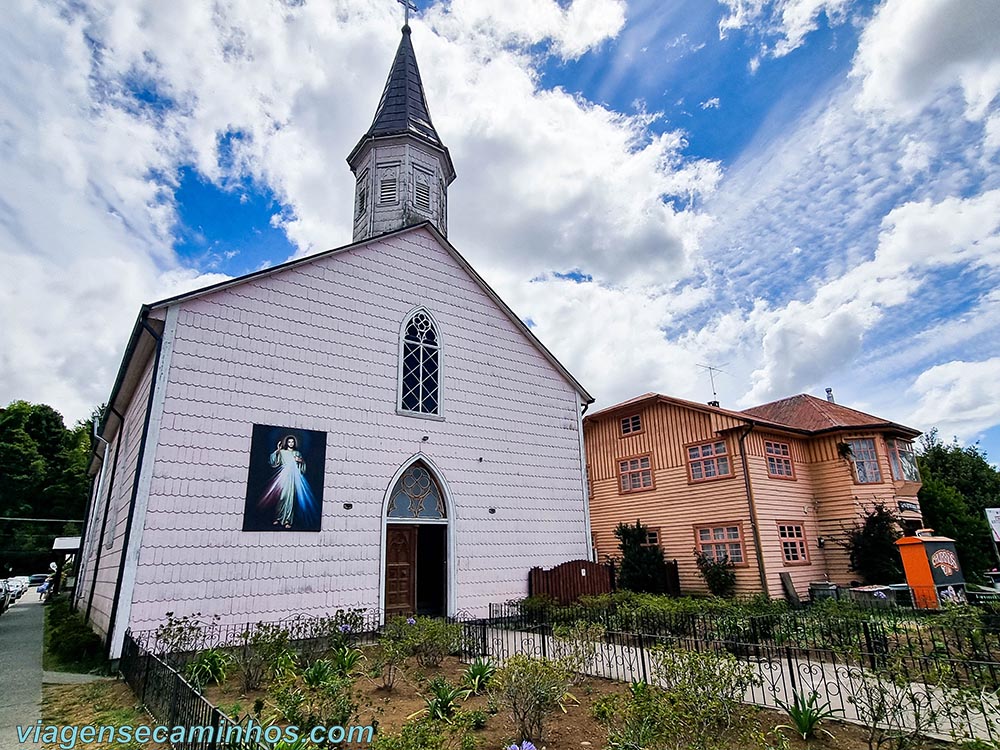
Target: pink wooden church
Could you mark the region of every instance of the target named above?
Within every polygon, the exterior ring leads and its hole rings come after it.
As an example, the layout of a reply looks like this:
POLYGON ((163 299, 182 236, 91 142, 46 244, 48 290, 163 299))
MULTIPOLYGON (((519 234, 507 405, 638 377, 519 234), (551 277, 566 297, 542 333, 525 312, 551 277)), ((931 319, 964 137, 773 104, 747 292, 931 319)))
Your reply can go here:
POLYGON ((407 25, 372 125, 348 157, 356 182, 354 243, 144 307, 138 316, 109 401, 92 467, 95 478, 74 602, 118 657, 125 631, 155 628, 168 613, 219 615, 224 622, 274 621, 300 613, 321 615, 346 607, 433 614, 485 613, 489 603, 526 595, 528 569, 588 557, 590 544, 581 413, 592 398, 448 242, 446 195, 455 173, 451 158, 432 125, 407 25))

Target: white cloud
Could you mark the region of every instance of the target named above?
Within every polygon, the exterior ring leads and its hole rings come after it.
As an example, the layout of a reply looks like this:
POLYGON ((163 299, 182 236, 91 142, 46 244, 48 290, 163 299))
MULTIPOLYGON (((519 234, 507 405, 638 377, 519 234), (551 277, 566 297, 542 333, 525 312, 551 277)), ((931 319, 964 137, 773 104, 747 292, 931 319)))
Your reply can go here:
POLYGON ((1000 4, 993 0, 964 0, 959 6, 949 0, 886 0, 861 35, 852 73, 863 82, 857 104, 864 109, 903 118, 912 117, 927 107, 934 105, 941 93, 955 87, 961 89, 965 102, 965 117, 974 120, 983 120, 1000 90, 1000 45, 997 40, 1000 29, 1000 4))
MULTIPOLYGON (((846 21, 852 0, 718 0, 726 8, 727 14, 719 22, 720 37, 724 38, 732 30, 751 30, 765 39, 761 49, 763 54, 778 57, 785 55, 801 46, 809 34, 818 28, 820 15, 825 15, 831 26, 846 21)), ((760 59, 755 57, 751 64, 754 71, 759 65, 760 59)))
POLYGON ((1000 189, 969 199, 950 198, 938 203, 907 203, 891 211, 884 221, 875 257, 819 287, 809 302, 794 301, 783 308, 762 314, 764 365, 753 373, 753 387, 746 400, 761 401, 793 391, 797 383, 814 383, 854 359, 860 353, 866 335, 880 323, 887 311, 912 301, 932 271, 949 268, 978 273, 1000 281, 1000 189))
POLYGON ((615 38, 624 25, 626 18, 626 3, 622 0, 574 0, 565 6, 552 0, 508 0, 502 4, 487 0, 453 0, 446 10, 440 6, 433 10, 429 19, 448 36, 479 36, 490 37, 502 44, 534 45, 549 40, 564 59, 575 59, 610 38, 615 38))
MULTIPOLYGON (((343 159, 371 121, 398 38, 396 2, 262 3, 248 0, 158 2, 154 0, 103 0, 60 6, 17 0, 0 21, 0 71, 7 115, 0 129, 0 255, 9 273, 1 279, 0 313, 15 324, 0 329, 0 401, 21 397, 54 402, 75 418, 106 398, 132 318, 140 304, 216 278, 184 267, 172 250, 178 168, 189 163, 220 186, 248 178, 269 187, 284 207, 274 220, 304 254, 349 241, 353 182, 343 159), (146 107, 133 95, 136 87, 155 92, 166 107, 146 107), (224 158, 219 145, 229 137, 233 152, 224 158)), ((411 25, 435 124, 453 153, 460 174, 451 194, 451 237, 484 273, 498 277, 515 268, 522 286, 533 276, 578 267, 616 285, 668 286, 688 268, 706 217, 661 200, 675 195, 681 206, 714 190, 720 174, 716 164, 683 158, 684 139, 676 132, 650 133, 656 114, 623 115, 560 90, 540 88, 535 45, 549 39, 556 54, 572 58, 618 33, 625 19, 621 0, 576 0, 571 4, 524 2, 520 10, 467 1, 431 8, 411 25)))
POLYGON ((938 426, 942 434, 947 437, 954 435, 965 441, 973 440, 978 434, 1000 422, 1000 401, 997 397, 997 385, 1000 381, 1000 356, 980 361, 951 361, 934 366, 921 373, 914 382, 911 390, 920 401, 912 417, 918 423, 938 426))
POLYGON ((718 97, 714 97, 702 102, 699 106, 704 110, 710 108, 714 108, 716 109, 720 108, 720 100, 718 97))

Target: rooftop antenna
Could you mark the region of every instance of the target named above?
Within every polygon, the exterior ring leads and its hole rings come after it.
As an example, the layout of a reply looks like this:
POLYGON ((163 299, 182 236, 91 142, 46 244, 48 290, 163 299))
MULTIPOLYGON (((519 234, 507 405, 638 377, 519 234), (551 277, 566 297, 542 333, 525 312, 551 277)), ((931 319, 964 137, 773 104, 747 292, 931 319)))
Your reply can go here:
POLYGON ((404 26, 409 26, 409 19, 410 11, 417 11, 418 9, 414 2, 411 0, 398 0, 396 1, 404 7, 404 26))
MULTIPOLYGON (((697 363, 697 366, 709 372, 710 379, 713 395, 713 400, 709 404, 718 407, 720 404, 717 393, 715 381, 715 373, 728 374, 723 370, 721 368, 705 364, 697 363)), ((728 363, 723 363, 724 365, 728 365, 728 363)))

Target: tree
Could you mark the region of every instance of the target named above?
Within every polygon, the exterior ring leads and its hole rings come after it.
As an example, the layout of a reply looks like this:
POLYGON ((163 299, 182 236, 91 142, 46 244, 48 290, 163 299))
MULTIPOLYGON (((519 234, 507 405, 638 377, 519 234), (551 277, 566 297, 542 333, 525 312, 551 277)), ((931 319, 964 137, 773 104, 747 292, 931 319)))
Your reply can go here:
POLYGON ((925 478, 919 496, 924 523, 938 534, 956 540, 956 550, 967 580, 982 580, 982 572, 996 565, 996 559, 990 547, 990 530, 984 516, 976 514, 959 491, 922 469, 922 474, 925 478))
POLYGON ((619 548, 622 554, 618 579, 620 588, 642 593, 666 593, 666 566, 661 547, 647 544, 649 529, 637 520, 634 526, 623 523, 619 524, 614 532, 619 542, 619 548))
POLYGON ((864 517, 862 524, 856 524, 848 533, 844 545, 849 553, 851 570, 856 571, 866 584, 889 584, 901 582, 904 578, 900 555, 895 542, 901 535, 898 518, 881 502, 876 504, 864 517))
POLYGON ((982 572, 995 565, 995 554, 988 525, 985 520, 984 509, 991 507, 1000 507, 1000 472, 990 464, 985 453, 978 445, 964 446, 955 441, 944 445, 935 428, 921 439, 921 452, 918 459, 923 485, 919 495, 925 525, 934 529, 938 533, 955 539, 957 552, 967 579, 982 581, 982 572))
MULTIPOLYGON (((89 423, 80 422, 71 430, 66 428, 59 413, 47 405, 16 401, 0 411, 0 508, 0 516, 36 518, 60 518, 83 519, 90 485, 87 471, 91 447, 89 423)), ((0 521, 0 575, 8 574, 15 566, 21 573, 48 560, 53 537, 69 529, 71 534, 80 534, 79 524, 62 526, 54 523, 15 521, 0 521)))

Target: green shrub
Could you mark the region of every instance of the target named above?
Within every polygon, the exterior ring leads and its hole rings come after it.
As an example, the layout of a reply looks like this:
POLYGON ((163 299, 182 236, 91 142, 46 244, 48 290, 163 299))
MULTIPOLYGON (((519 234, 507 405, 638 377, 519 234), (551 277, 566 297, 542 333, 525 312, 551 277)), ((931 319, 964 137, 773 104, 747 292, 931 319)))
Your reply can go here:
POLYGON ((417 617, 409 629, 409 635, 412 651, 420 665, 424 667, 438 667, 445 656, 458 650, 461 641, 462 627, 459 623, 449 623, 443 619, 423 617, 417 617))
POLYGON ((347 610, 339 609, 334 614, 323 617, 303 617, 289 626, 290 639, 294 641, 300 663, 304 666, 312 663, 325 656, 331 651, 353 643, 364 628, 364 616, 362 610, 347 610))
POLYGON ((695 552, 696 563, 712 595, 727 598, 734 594, 736 585, 736 574, 733 562, 726 556, 721 560, 711 557, 702 552, 695 552))
POLYGON ((401 727, 399 732, 394 734, 378 734, 371 745, 371 750, 443 750, 445 743, 445 736, 433 722, 425 718, 417 721, 408 721, 401 727))
MULTIPOLYGON (((203 613, 199 613, 177 617, 171 612, 166 612, 166 622, 158 626, 155 632, 155 643, 154 650, 157 654, 178 656, 191 652, 199 651, 204 644, 205 632, 207 625, 200 619, 203 613)), ((216 615, 215 620, 220 619, 216 615)))
POLYGON ((279 626, 266 623, 258 623, 243 631, 240 635, 239 645, 234 654, 235 662, 241 681, 243 692, 258 690, 265 680, 280 679, 295 668, 295 654, 290 645, 289 632, 279 626))
POLYGON ((61 665, 70 665, 85 671, 99 667, 103 662, 103 644, 99 636, 87 625, 82 615, 71 611, 68 599, 61 597, 51 599, 46 611, 47 650, 61 665))
POLYGON ((319 680, 322 669, 312 675, 316 678, 300 688, 292 677, 286 677, 279 686, 271 692, 276 707, 284 719, 304 731, 310 730, 316 726, 347 726, 357 714, 358 705, 354 700, 352 681, 334 675, 331 670, 322 675, 325 679, 319 680))
POLYGON ((619 542, 619 549, 622 554, 618 574, 618 585, 622 588, 630 591, 660 594, 666 591, 667 572, 662 549, 658 546, 647 545, 648 529, 637 520, 634 526, 620 522, 614 532, 619 542))
POLYGON ((856 571, 866 584, 892 584, 904 580, 902 565, 899 550, 895 542, 901 535, 898 518, 883 502, 877 502, 860 523, 856 523, 847 533, 847 538, 844 543, 849 555, 851 570, 856 571))
POLYGON ((415 619, 396 616, 387 621, 379 638, 379 653, 373 664, 373 674, 380 678, 384 689, 391 691, 394 686, 400 670, 405 661, 413 652, 413 646, 412 629, 416 623, 415 619))
POLYGON ((459 725, 475 731, 481 730, 485 728, 488 720, 488 716, 487 712, 480 710, 472 710, 470 711, 462 711, 458 712, 455 718, 455 723, 459 725))
POLYGON ((566 672, 570 674, 572 684, 579 684, 594 668, 605 632, 602 626, 586 622, 578 622, 572 625, 558 625, 553 630, 552 654, 566 672))
POLYGON ((750 665, 727 653, 697 652, 658 646, 649 650, 653 674, 658 684, 672 694, 690 696, 692 700, 711 705, 722 713, 730 713, 735 706, 742 705, 743 696, 750 687, 760 682, 750 665))
POLYGON ((463 684, 470 689, 473 694, 479 695, 485 690, 490 680, 496 672, 496 666, 488 660, 477 658, 475 661, 468 665, 463 676, 463 684))
POLYGON ((720 655, 659 649, 653 651, 654 673, 661 687, 639 683, 633 684, 628 696, 608 696, 597 701, 593 710, 594 716, 608 731, 608 748, 615 750, 642 748, 646 750, 720 750, 731 747, 750 748, 764 747, 765 742, 753 718, 753 710, 742 703, 743 692, 753 682, 752 669, 728 654, 720 655))
POLYGON ((221 649, 213 648, 198 653, 186 666, 185 673, 190 683, 199 690, 203 690, 206 685, 223 683, 227 676, 229 667, 232 662, 232 657, 221 649))
POLYGON ((569 696, 568 691, 571 681, 571 675, 559 665, 549 661, 515 654, 496 673, 490 683, 489 691, 499 705, 507 710, 518 739, 539 742, 543 739, 544 724, 548 716, 563 705, 569 696))

